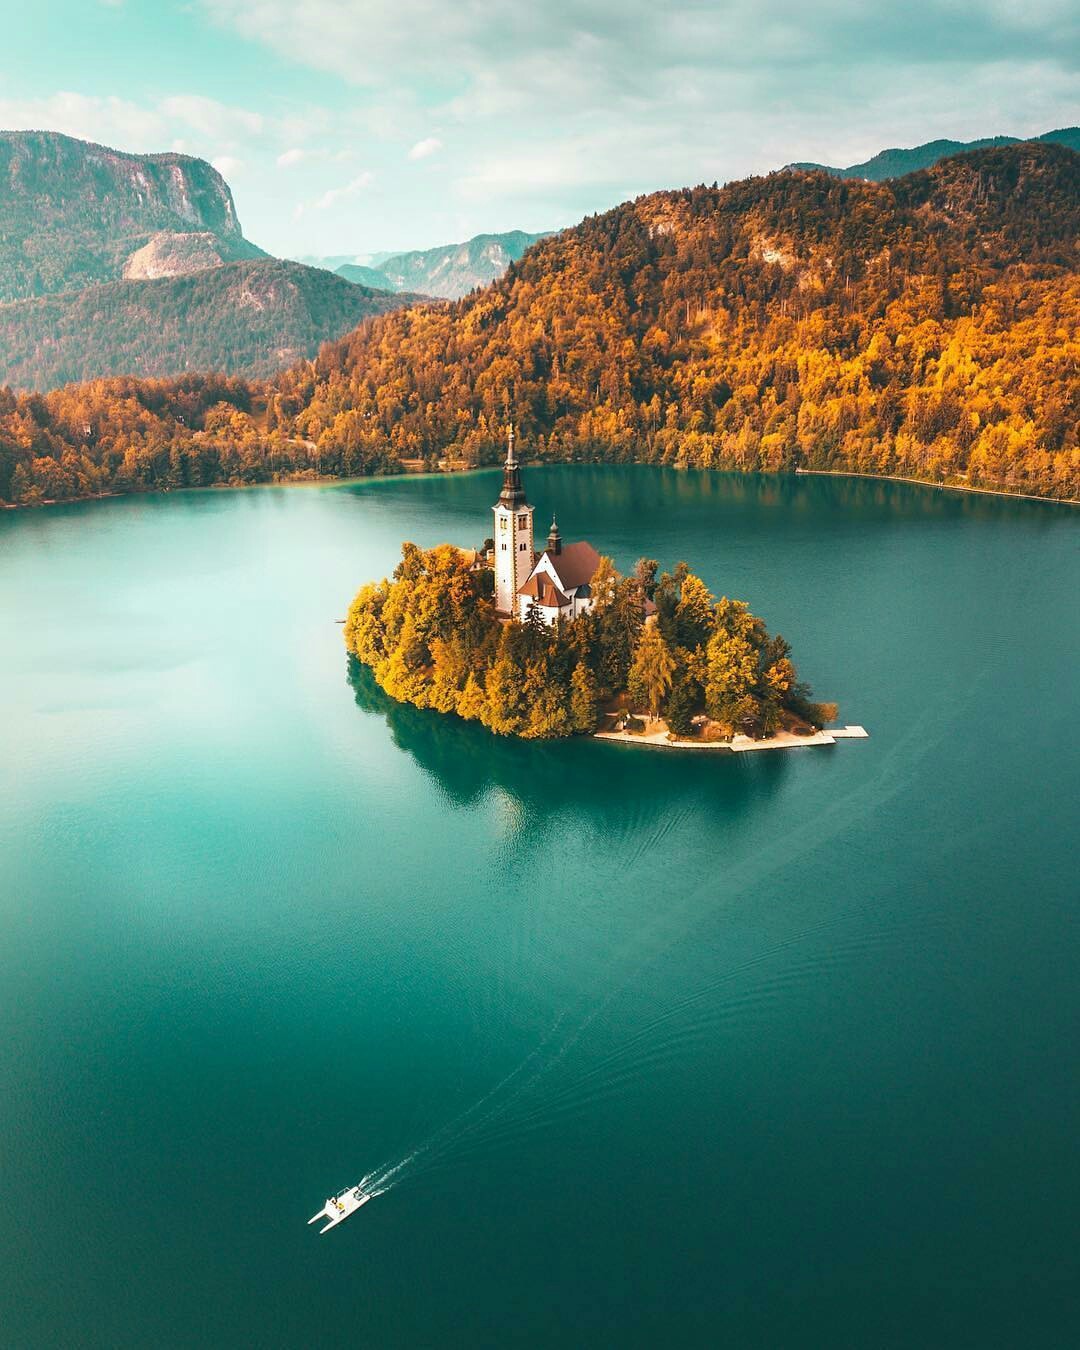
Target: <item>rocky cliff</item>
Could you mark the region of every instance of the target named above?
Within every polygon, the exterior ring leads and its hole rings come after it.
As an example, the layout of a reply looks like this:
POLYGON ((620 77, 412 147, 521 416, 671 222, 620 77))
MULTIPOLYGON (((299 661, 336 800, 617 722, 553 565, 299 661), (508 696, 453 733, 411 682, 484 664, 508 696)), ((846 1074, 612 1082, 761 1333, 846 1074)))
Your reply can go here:
POLYGON ((127 276, 175 275, 223 262, 266 255, 243 237, 230 189, 219 173, 203 160, 175 153, 144 155, 128 154, 50 131, 0 132, 0 300, 12 300, 73 290, 127 276))

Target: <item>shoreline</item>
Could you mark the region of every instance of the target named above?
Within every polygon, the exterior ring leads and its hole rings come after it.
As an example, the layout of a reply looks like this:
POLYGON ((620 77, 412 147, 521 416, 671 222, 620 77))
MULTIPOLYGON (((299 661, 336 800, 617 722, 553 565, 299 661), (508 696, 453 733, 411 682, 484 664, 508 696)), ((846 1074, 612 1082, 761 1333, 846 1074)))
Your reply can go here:
POLYGON ((860 725, 850 725, 845 727, 819 731, 809 736, 801 736, 788 732, 780 732, 771 737, 756 740, 741 734, 734 736, 731 741, 705 741, 690 739, 670 739, 666 728, 652 732, 638 733, 611 731, 596 731, 592 739, 663 749, 709 751, 733 754, 808 748, 833 745, 844 739, 869 739, 869 733, 860 725))
MULTIPOLYGON (((250 483, 220 483, 169 488, 156 487, 144 490, 111 491, 85 496, 43 500, 31 505, 0 501, 0 509, 7 511, 31 511, 42 507, 70 505, 112 499, 165 496, 173 493, 233 491, 264 489, 340 486, 396 480, 469 476, 496 470, 499 465, 477 465, 467 468, 424 471, 404 469, 398 472, 348 476, 286 477, 274 481, 250 483)), ((1080 507, 1080 498, 1065 498, 938 482, 908 476, 796 467, 793 476, 822 476, 860 480, 904 483, 924 488, 1075 507, 1080 507)), ((680 472, 697 466, 657 463, 653 461, 591 459, 587 460, 539 460, 533 467, 542 468, 575 465, 628 465, 673 469, 680 472)), ((726 469, 702 469, 708 473, 720 473, 743 477, 750 473, 768 478, 785 476, 786 471, 769 472, 726 469)))
POLYGON ((993 496, 1002 498, 1034 501, 1073 506, 1080 506, 1080 498, 1063 498, 964 485, 939 482, 906 476, 859 472, 847 470, 825 470, 796 467, 794 471, 796 476, 827 476, 879 481, 897 482, 941 490, 993 496))
POLYGON ((327 476, 284 478, 265 482, 245 483, 220 483, 163 488, 158 487, 142 490, 110 491, 84 496, 42 500, 32 505, 4 502, 0 502, 0 509, 11 511, 32 511, 44 507, 76 505, 99 501, 169 496, 184 493, 240 492, 259 489, 341 487, 362 483, 419 478, 459 476, 465 472, 473 473, 478 470, 456 471, 452 475, 437 470, 430 472, 414 472, 404 471, 388 474, 377 474, 342 477, 327 476))

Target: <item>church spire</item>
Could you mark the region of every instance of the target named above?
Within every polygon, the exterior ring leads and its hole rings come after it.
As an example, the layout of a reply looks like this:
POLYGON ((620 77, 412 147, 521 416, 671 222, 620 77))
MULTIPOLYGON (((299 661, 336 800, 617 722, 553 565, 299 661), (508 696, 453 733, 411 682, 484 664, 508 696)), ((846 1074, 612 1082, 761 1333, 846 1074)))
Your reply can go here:
POLYGON ((552 522, 547 541, 547 551, 550 555, 557 556, 561 553, 562 545, 561 537, 555 517, 553 516, 552 522))
POLYGON ((513 423, 508 425, 507 454, 504 466, 503 484, 498 503, 515 509, 528 504, 521 478, 520 466, 515 454, 515 441, 513 423))

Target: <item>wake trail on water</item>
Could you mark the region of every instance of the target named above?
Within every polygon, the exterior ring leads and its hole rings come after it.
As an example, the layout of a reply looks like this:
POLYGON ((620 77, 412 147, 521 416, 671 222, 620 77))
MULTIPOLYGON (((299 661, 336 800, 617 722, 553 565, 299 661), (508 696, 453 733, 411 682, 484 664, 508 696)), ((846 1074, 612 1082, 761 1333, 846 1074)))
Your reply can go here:
MULTIPOLYGON (((646 930, 645 952, 638 940, 624 944, 621 975, 598 1001, 579 1009, 572 1022, 569 1008, 559 1015, 539 1043, 489 1090, 401 1158, 380 1166, 366 1179, 381 1195, 403 1180, 461 1153, 466 1158, 483 1148, 498 1147, 542 1128, 550 1121, 604 1094, 607 1083, 596 1079, 614 1074, 614 1088, 633 1080, 633 1056, 647 1054, 651 1039, 664 1032, 676 1018, 710 998, 723 986, 853 917, 851 911, 798 931, 719 972, 697 990, 676 999, 596 1063, 579 1072, 544 1101, 525 1104, 526 1096, 562 1064, 588 1031, 630 986, 714 912, 716 905, 703 914, 699 904, 716 886, 704 881, 675 906, 662 909, 646 930)), ((944 727, 930 728, 924 719, 906 731, 885 755, 874 791, 861 784, 835 800, 825 812, 785 835, 764 858, 759 854, 727 871, 721 898, 726 904, 747 885, 784 867, 806 851, 834 838, 862 817, 899 793, 912 779, 916 765, 944 736, 944 727)), ((735 1002, 761 997, 767 982, 762 982, 735 1002)), ((687 812, 659 828, 659 837, 667 836, 687 812)), ((871 901, 867 896, 853 911, 865 910, 871 901)))
MULTIPOLYGON (((386 1190, 399 1181, 406 1170, 415 1170, 419 1164, 432 1162, 478 1123, 473 1117, 502 1092, 511 1089, 510 1101, 528 1084, 535 1081, 542 1069, 528 1072, 557 1034, 564 1017, 560 1015, 538 1045, 486 1093, 437 1130, 402 1158, 377 1168, 365 1180, 386 1190), (515 1081, 525 1076, 526 1082, 515 1087, 515 1081)), ((490 1111, 479 1119, 488 1119, 490 1111)), ((492 1109, 501 1110, 505 1103, 492 1109)))

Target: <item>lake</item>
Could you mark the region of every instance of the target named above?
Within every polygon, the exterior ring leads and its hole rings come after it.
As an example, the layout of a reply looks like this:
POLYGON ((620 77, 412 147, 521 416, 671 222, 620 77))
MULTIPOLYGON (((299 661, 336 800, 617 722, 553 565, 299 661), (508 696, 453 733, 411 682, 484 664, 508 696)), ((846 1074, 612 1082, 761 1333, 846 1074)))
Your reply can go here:
POLYGON ((669 567, 684 557, 716 592, 743 598, 792 644, 801 675, 872 739, 786 753, 731 756, 655 751, 584 741, 528 745, 388 701, 345 657, 339 623, 357 586, 392 570, 401 541, 478 545, 489 531, 498 473, 120 499, 0 515, 0 1168, 0 1342, 16 1347, 239 1346, 1066 1346, 1080 1334, 1077 803, 1080 798, 1080 532, 1071 509, 856 479, 742 477, 631 466, 526 468, 540 532, 556 508, 564 539, 586 537, 626 569, 643 553, 669 567), (387 1192, 325 1238, 305 1224, 333 1190, 402 1164, 387 1192))

